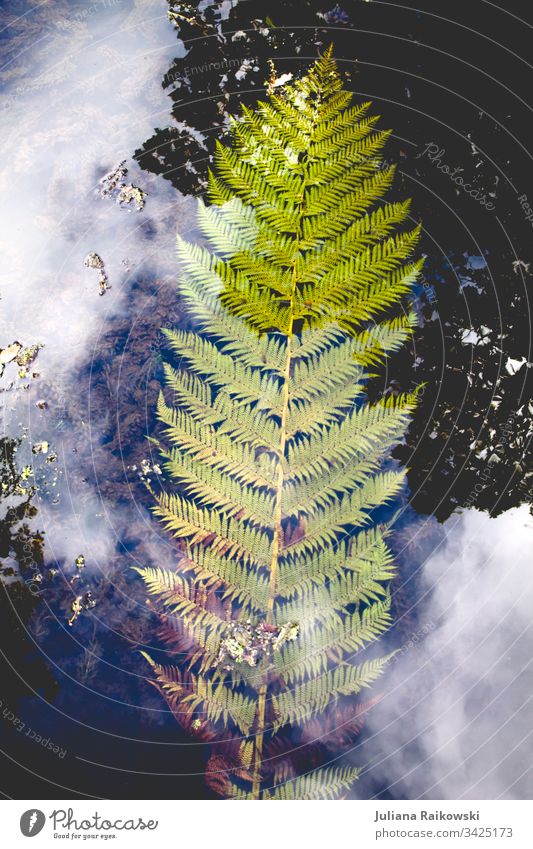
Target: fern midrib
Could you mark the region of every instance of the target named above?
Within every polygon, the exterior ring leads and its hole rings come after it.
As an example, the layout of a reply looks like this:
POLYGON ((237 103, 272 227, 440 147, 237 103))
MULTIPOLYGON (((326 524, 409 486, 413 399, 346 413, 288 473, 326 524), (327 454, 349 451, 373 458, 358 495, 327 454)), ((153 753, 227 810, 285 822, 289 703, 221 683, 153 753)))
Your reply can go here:
MULTIPOLYGON (((296 208, 298 215, 298 224, 296 232, 291 291, 289 301, 289 318, 287 330, 287 350, 284 368, 280 425, 280 442, 278 452, 278 459, 272 552, 269 574, 266 620, 267 624, 273 624, 273 613, 277 590, 277 579, 279 568, 279 554, 283 538, 282 517, 282 505, 284 478, 284 466, 286 446, 288 438, 287 425, 290 390, 290 378, 293 352, 292 344, 295 316, 294 305, 298 282, 297 265, 303 235, 302 228, 302 221, 305 216, 304 198, 307 187, 307 170, 306 165, 307 153, 302 160, 303 177, 301 190, 302 194, 300 202, 296 208)), ((265 728, 267 695, 269 682, 269 674, 267 670, 258 695, 257 722, 255 735, 252 799, 259 800, 261 795, 261 772, 263 747, 265 728)), ((317 126, 320 103, 318 99, 314 111, 313 130, 317 126)))
MULTIPOLYGON (((290 316, 287 333, 287 352, 285 366, 283 373, 283 388, 280 430, 280 442, 278 452, 278 458, 272 556, 269 573, 268 594, 266 617, 267 624, 272 624, 279 566, 279 553, 283 536, 282 521, 282 501, 284 477, 284 471, 283 467, 287 440, 287 422, 289 399, 289 385, 292 357, 293 305, 297 282, 296 263, 296 258, 294 264, 293 277, 290 301, 290 316)), ((266 702, 268 686, 268 674, 267 672, 260 688, 258 698, 257 723, 254 752, 254 777, 252 789, 252 799, 260 799, 260 794, 262 754, 265 727, 266 709, 266 702)))

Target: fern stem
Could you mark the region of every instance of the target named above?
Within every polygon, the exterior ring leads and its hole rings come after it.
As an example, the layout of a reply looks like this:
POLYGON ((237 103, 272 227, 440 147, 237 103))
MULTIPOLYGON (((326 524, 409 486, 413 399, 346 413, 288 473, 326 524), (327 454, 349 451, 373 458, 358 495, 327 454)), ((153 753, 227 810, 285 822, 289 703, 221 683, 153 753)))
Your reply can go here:
MULTIPOLYGON (((308 157, 305 152, 301 163, 302 171, 301 194, 300 202, 296 206, 299 213, 297 231, 295 235, 295 257, 293 263, 292 283, 289 300, 289 318, 287 330, 287 352, 283 375, 283 387, 277 477, 273 544, 269 578, 269 590, 266 617, 267 623, 272 624, 278 572, 279 552, 283 542, 282 509, 284 474, 284 465, 287 437, 287 422, 289 403, 289 391, 292 354, 292 339, 294 331, 294 300, 298 284, 297 263, 302 236, 302 219, 305 213, 305 195, 308 179, 307 169, 308 157)), ((267 696, 269 675, 267 671, 259 692, 254 757, 254 778, 252 788, 252 799, 260 799, 262 758, 265 728, 267 696)), ((321 97, 319 93, 313 112, 313 123, 315 127, 318 123, 321 97)))
MULTIPOLYGON (((271 624, 273 620, 273 613, 277 582, 279 555, 280 548, 283 540, 282 515, 282 501, 284 477, 283 463, 287 438, 287 429, 286 425, 289 401, 289 383, 292 352, 292 332, 293 318, 291 314, 288 334, 286 363, 283 374, 283 388, 279 454, 278 459, 273 543, 269 577, 269 588, 266 617, 266 623, 271 624)), ((252 798, 260 799, 261 771, 266 712, 266 703, 268 684, 268 671, 259 691, 258 699, 257 722, 254 752, 254 778, 252 790, 252 798)), ((296 267, 293 276, 293 284, 291 296, 291 308, 296 285, 296 267)))
MULTIPOLYGON (((266 624, 272 624, 278 572, 279 552, 283 542, 282 509, 284 474, 284 465, 287 437, 287 422, 289 403, 289 391, 292 356, 292 339, 294 327, 294 298, 297 286, 297 260, 295 257, 293 265, 292 283, 289 301, 290 315, 287 330, 287 349, 283 377, 280 434, 280 443, 278 451, 278 458, 272 556, 270 567, 266 616, 266 624)), ((252 788, 252 799, 260 799, 262 757, 265 727, 268 683, 269 674, 267 670, 258 696, 257 725, 254 752, 254 778, 252 788)), ((298 205, 301 219, 303 212, 303 199, 306 181, 305 172, 302 181, 302 202, 298 205)), ((299 220, 296 242, 298 248, 301 238, 301 225, 299 220)))

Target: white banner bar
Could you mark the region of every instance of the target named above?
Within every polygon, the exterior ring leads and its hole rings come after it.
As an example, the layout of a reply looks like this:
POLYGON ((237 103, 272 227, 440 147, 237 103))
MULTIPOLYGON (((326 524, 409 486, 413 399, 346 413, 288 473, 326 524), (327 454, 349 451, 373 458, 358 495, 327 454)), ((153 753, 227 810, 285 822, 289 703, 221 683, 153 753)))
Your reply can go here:
POLYGON ((35 837, 35 848, 75 844, 126 847, 157 847, 163 849, 189 845, 192 840, 201 849, 211 846, 235 849, 271 849, 293 847, 304 849, 333 849, 337 845, 355 849, 404 847, 426 849, 445 847, 506 847, 510 849, 531 849, 533 845, 533 803, 529 801, 427 801, 376 802, 369 801, 269 803, 251 802, 230 803, 199 801, 96 801, 10 801, 3 801, 0 811, 2 845, 8 849, 28 845, 28 839, 35 837))

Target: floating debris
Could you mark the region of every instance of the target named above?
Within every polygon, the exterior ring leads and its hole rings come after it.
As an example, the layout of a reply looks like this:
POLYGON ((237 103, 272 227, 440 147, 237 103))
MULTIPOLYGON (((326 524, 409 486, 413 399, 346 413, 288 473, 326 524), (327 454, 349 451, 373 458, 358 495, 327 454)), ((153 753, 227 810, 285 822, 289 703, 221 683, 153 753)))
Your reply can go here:
POLYGON ((47 454, 49 449, 49 443, 46 441, 41 441, 33 444, 32 449, 32 453, 35 455, 41 454, 39 453, 47 454))
POLYGON ((30 365, 36 358, 41 347, 44 347, 40 344, 35 344, 23 349, 17 356, 16 359, 17 364, 21 367, 26 367, 30 365))
POLYGON ((68 627, 71 627, 77 619, 83 610, 82 601, 82 595, 76 597, 71 606, 72 617, 67 620, 68 627))
POLYGON ((95 252, 90 252, 86 257, 84 261, 85 266, 90 268, 103 269, 104 267, 104 263, 100 256, 95 252))
POLYGON ((22 346, 17 340, 4 349, 0 349, 0 365, 2 368, 2 372, 5 365, 14 360, 15 360, 22 348, 22 346))
POLYGON ((245 58, 240 67, 235 73, 235 79, 242 81, 246 76, 250 70, 257 72, 259 69, 257 65, 255 65, 252 59, 245 58))
POLYGON ((96 605, 96 601, 92 598, 92 594, 89 590, 84 594, 83 601, 83 608, 86 610, 94 608, 96 605))
POLYGON ((215 664, 228 671, 234 668, 234 664, 246 663, 249 667, 255 667, 262 659, 271 655, 274 651, 279 649, 287 642, 297 639, 299 632, 299 624, 291 622, 278 626, 270 625, 264 622, 254 625, 249 620, 245 622, 228 622, 228 632, 221 643, 218 656, 215 664))
POLYGON ((150 475, 154 472, 157 476, 162 474, 162 470, 159 464, 156 463, 151 466, 150 462, 145 458, 140 461, 140 468, 135 464, 130 467, 132 471, 137 472, 142 483, 147 487, 149 491, 152 491, 151 486, 151 479, 150 475))
POLYGON ((82 595, 78 595, 72 603, 71 608, 72 616, 67 620, 67 624, 71 627, 83 611, 91 609, 96 606, 96 602, 92 597, 92 593, 89 590, 82 595))
POLYGON ((107 290, 111 288, 108 284, 106 275, 100 275, 98 283, 99 287, 99 294, 100 296, 104 295, 107 290))
POLYGON ((126 165, 126 160, 123 160, 102 178, 99 182, 100 188, 97 192, 101 198, 112 197, 116 190, 117 190, 123 185, 128 172, 126 165))
POLYGON ((273 650, 279 650, 286 642, 290 642, 296 640, 299 634, 299 624, 292 622, 290 622, 278 627, 279 632, 272 645, 273 650))
POLYGON ((40 400, 36 401, 35 405, 38 409, 43 410, 47 409, 48 405, 46 400, 42 399, 38 399, 40 400))
POLYGON ((505 369, 509 375, 513 376, 519 372, 523 365, 527 363, 526 356, 519 359, 514 359, 509 356, 505 365, 505 369))
POLYGON ((18 353, 22 347, 19 342, 15 342, 4 349, 0 349, 0 364, 6 364, 16 358, 18 353))
POLYGON ((147 193, 140 188, 130 183, 126 183, 126 179, 128 172, 126 165, 126 160, 123 160, 111 171, 100 180, 98 193, 101 198, 114 198, 117 204, 122 208, 131 208, 132 204, 138 212, 144 208, 147 193))
POLYGON ((273 89, 284 85, 293 78, 292 73, 285 73, 280 76, 281 77, 277 77, 271 82, 271 86, 273 89))
MULTIPOLYGON (((4 349, 0 349, 0 376, 2 376, 5 366, 13 361, 19 366, 18 377, 22 379, 28 376, 28 368, 35 359, 42 345, 40 344, 29 346, 25 348, 17 341, 15 341, 4 349)), ((39 375, 33 374, 34 377, 39 375)))
POLYGON ((518 259, 512 262, 513 271, 517 275, 522 268, 526 273, 529 273, 530 264, 522 260, 518 259))
POLYGON ((131 203, 133 203, 138 211, 141 211, 144 207, 146 194, 143 190, 131 184, 122 187, 119 192, 117 199, 117 203, 121 206, 127 206, 131 203))
POLYGON ((84 265, 89 268, 93 268, 99 271, 98 283, 99 289, 99 295, 104 295, 107 290, 111 288, 108 283, 108 279, 103 260, 96 252, 90 252, 86 257, 84 261, 84 265))
POLYGON ((104 267, 104 263, 100 256, 95 252, 90 252, 86 257, 84 261, 85 266, 90 268, 103 269, 104 267))
POLYGON ((317 13, 317 15, 325 20, 328 24, 332 25, 341 23, 342 24, 349 23, 350 19, 348 13, 340 7, 337 3, 331 10, 325 13, 317 13))
POLYGON ((158 463, 151 466, 149 461, 145 457, 141 462, 141 469, 139 473, 141 475, 146 475, 152 472, 160 475, 162 472, 161 468, 158 463))

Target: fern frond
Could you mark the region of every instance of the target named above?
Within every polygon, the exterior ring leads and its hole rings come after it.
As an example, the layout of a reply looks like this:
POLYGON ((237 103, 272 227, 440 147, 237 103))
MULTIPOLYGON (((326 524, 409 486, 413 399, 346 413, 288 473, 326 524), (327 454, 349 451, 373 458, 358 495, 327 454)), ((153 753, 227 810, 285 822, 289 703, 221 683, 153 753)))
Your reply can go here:
MULTIPOLYGON (((300 612, 300 621, 302 625, 302 640, 297 643, 284 646, 276 660, 276 669, 288 685, 303 680, 305 676, 315 676, 326 671, 331 663, 336 663, 344 654, 353 653, 369 644, 388 630, 391 624, 390 609, 390 597, 387 593, 385 598, 364 608, 361 616, 357 610, 352 614, 340 616, 336 613, 336 599, 332 599, 329 606, 306 607, 295 603, 290 607, 296 612, 300 612)), ((355 600, 357 596, 357 589, 354 593, 355 600)))
POLYGON ((348 792, 361 773, 361 769, 352 767, 344 767, 336 768, 330 767, 328 768, 318 769, 311 773, 288 781, 274 789, 266 790, 264 798, 271 800, 324 800, 336 798, 343 790, 348 792))
POLYGON ((159 516, 164 525, 176 538, 186 538, 190 547, 208 542, 212 552, 243 560, 244 564, 257 566, 268 563, 271 550, 269 537, 260 530, 250 527, 225 515, 203 507, 198 507, 191 501, 176 494, 163 494, 158 497, 158 507, 154 508, 154 513, 159 516))
POLYGON ((265 767, 263 752, 282 726, 316 724, 325 716, 330 731, 336 706, 340 709, 381 675, 391 655, 370 659, 362 653, 391 626, 391 584, 395 573, 385 527, 375 525, 375 515, 401 493, 405 473, 389 461, 391 448, 402 438, 417 401, 416 392, 367 403, 366 388, 370 372, 407 342, 417 322, 412 309, 402 302, 412 291, 423 262, 414 257, 421 227, 411 220, 410 202, 386 202, 396 169, 381 160, 390 131, 381 129, 368 103, 352 104, 328 49, 303 77, 230 121, 230 144, 218 143, 208 181, 208 204, 198 203, 198 222, 204 244, 190 244, 179 236, 180 294, 194 330, 164 330, 174 361, 165 366, 166 389, 156 408, 163 437, 158 443, 169 486, 157 495, 154 512, 180 543, 182 556, 175 571, 159 567, 138 570, 160 618, 167 646, 181 656, 181 667, 152 664, 156 684, 186 728, 228 729, 245 737, 228 753, 213 756, 208 769, 211 785, 224 796, 237 799, 334 798, 347 791, 360 772, 350 767, 323 768, 299 777, 287 754, 276 768, 265 767))
POLYGON ((224 682, 214 683, 202 676, 196 676, 190 673, 185 677, 177 667, 168 667, 157 664, 145 654, 154 671, 158 685, 165 694, 172 706, 187 718, 196 717, 201 721, 206 719, 212 722, 231 721, 241 733, 247 734, 252 726, 255 713, 255 703, 241 693, 232 689, 224 682))
POLYGON ((303 683, 299 684, 272 697, 274 710, 276 714, 274 725, 275 730, 288 723, 301 723, 326 708, 331 701, 343 696, 358 694, 362 689, 370 686, 382 673, 386 664, 393 655, 389 655, 369 661, 359 666, 352 666, 347 664, 339 665, 334 669, 315 677, 311 677, 303 683))
POLYGON ((225 621, 216 614, 206 609, 198 598, 198 593, 195 587, 191 587, 182 577, 173 572, 161 569, 135 567, 136 571, 141 575, 147 587, 148 594, 154 597, 159 608, 165 617, 170 614, 179 616, 180 627, 184 630, 193 642, 198 644, 208 654, 210 658, 214 658, 218 646, 225 630, 225 621))
MULTIPOLYGON (((384 539, 384 533, 381 527, 372 527, 340 541, 338 545, 311 556, 284 556, 280 557, 278 591, 282 598, 290 598, 294 595, 303 594, 339 575, 344 575, 347 570, 363 572, 370 568, 384 569, 393 561, 384 539)), ((387 580, 392 576, 388 574, 382 580, 387 580)))

